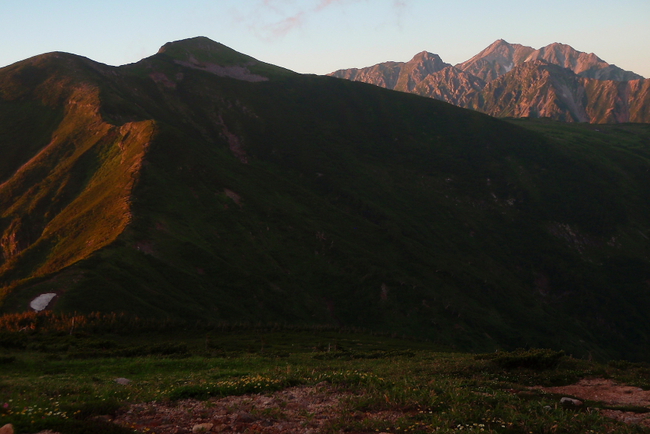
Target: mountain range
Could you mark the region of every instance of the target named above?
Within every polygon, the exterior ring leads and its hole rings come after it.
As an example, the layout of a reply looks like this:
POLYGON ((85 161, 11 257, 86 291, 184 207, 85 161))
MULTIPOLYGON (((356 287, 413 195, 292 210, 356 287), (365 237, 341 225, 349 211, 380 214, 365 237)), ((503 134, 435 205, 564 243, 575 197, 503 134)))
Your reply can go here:
MULTIPOLYGON (((159 52, 134 64, 112 67, 79 56, 54 51, 0 69, 0 313, 25 312, 39 296, 50 294, 43 307, 56 312, 123 312, 145 318, 303 324, 333 324, 417 336, 459 349, 479 351, 533 346, 563 349, 579 357, 649 359, 650 259, 650 124, 592 126, 539 120, 502 120, 436 100, 333 77, 302 75, 258 60, 203 37, 167 43, 159 52)), ((408 86, 408 80, 397 74, 390 79, 408 86)))
POLYGON ((417 54, 409 62, 387 62, 361 69, 345 69, 334 72, 329 75, 429 97, 499 117, 543 117, 565 121, 599 123, 650 122, 650 81, 637 74, 607 63, 592 53, 588 54, 578 51, 567 45, 555 43, 537 50, 530 47, 498 40, 472 58, 454 66, 442 61, 439 56, 425 51, 417 54))

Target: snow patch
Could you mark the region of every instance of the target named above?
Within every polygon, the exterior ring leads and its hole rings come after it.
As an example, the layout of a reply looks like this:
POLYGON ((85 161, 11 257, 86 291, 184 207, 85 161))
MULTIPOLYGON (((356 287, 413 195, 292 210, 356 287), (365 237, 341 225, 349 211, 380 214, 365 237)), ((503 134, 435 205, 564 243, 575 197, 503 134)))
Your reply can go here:
POLYGON ((46 293, 40 295, 30 302, 30 307, 38 312, 44 310, 52 300, 56 297, 56 293, 46 293))

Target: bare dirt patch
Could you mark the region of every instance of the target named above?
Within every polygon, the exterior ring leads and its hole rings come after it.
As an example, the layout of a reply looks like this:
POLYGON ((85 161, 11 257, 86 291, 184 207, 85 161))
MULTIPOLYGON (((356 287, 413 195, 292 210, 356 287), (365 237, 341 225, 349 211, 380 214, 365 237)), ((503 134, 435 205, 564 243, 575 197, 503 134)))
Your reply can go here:
MULTIPOLYGON (((556 387, 537 388, 549 393, 573 396, 582 400, 597 401, 602 403, 607 406, 616 407, 632 407, 639 410, 650 407, 650 391, 635 387, 617 383, 609 379, 595 378, 597 379, 583 379, 577 383, 572 385, 556 387)), ((602 409, 601 413, 606 416, 625 423, 632 423, 650 427, 650 408, 648 412, 636 411, 629 411, 613 409, 602 409)))
POLYGON ((241 207, 242 205, 242 200, 240 195, 229 189, 225 188, 224 189, 224 193, 238 205, 241 207))
POLYGON ((271 394, 232 396, 221 398, 214 398, 207 401, 187 400, 169 403, 159 403, 155 402, 131 405, 126 411, 114 418, 112 422, 141 431, 159 434, 176 434, 197 432, 234 433, 253 432, 263 434, 294 433, 316 433, 330 419, 340 411, 340 401, 345 395, 324 384, 314 386, 304 386, 294 387, 271 394))
POLYGON ((255 82, 268 81, 269 79, 263 76, 251 73, 247 67, 242 65, 234 65, 224 66, 212 63, 201 63, 191 56, 190 57, 190 61, 175 60, 175 63, 186 67, 206 71, 221 77, 228 77, 250 82, 255 82))

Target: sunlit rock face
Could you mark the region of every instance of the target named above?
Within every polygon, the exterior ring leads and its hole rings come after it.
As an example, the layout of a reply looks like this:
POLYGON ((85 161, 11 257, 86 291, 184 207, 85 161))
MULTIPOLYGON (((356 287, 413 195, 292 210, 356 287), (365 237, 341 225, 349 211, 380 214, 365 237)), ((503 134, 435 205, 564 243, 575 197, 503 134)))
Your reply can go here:
POLYGON ((509 43, 502 39, 495 42, 470 59, 454 66, 446 64, 436 55, 426 52, 420 53, 408 62, 387 62, 360 69, 347 69, 334 72, 330 76, 364 82, 387 88, 416 94, 440 100, 462 107, 480 111, 498 117, 545 117, 562 121, 599 123, 650 122, 648 83, 642 76, 607 63, 594 54, 581 52, 566 44, 554 43, 540 49, 509 43))

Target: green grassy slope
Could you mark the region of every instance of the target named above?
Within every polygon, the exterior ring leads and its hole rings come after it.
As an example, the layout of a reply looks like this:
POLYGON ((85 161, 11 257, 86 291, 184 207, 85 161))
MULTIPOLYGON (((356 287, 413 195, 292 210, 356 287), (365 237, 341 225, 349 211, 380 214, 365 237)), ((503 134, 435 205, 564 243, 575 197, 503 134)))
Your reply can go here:
MULTIPOLYGON (((351 325, 418 335, 459 348, 488 351, 523 346, 561 347, 575 354, 608 357, 646 358, 648 293, 649 181, 646 175, 649 165, 648 129, 644 126, 622 127, 605 133, 518 121, 515 125, 428 99, 334 78, 280 74, 267 81, 247 82, 180 65, 167 51, 133 65, 95 73, 99 89, 99 112, 110 129, 150 121, 155 123, 128 202, 131 218, 116 240, 61 271, 16 283, 12 276, 22 268, 10 268, 1 276, 12 288, 3 305, 4 311, 23 310, 32 296, 55 289, 61 293, 53 309, 67 311, 126 311, 145 316, 351 325)), ((82 226, 101 229, 96 217, 86 213, 82 226)), ((59 256, 53 248, 47 259, 55 262, 59 256)))

